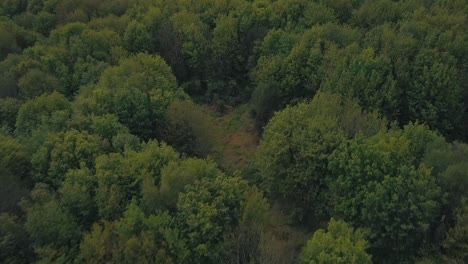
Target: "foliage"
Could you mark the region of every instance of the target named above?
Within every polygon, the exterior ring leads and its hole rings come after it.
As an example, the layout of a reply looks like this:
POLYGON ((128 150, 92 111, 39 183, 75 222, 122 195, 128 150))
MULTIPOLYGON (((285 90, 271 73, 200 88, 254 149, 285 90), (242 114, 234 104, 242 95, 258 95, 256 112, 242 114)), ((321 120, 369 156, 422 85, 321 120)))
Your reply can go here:
POLYGON ((147 51, 149 50, 150 35, 144 26, 136 21, 132 21, 128 26, 125 32, 123 40, 126 47, 129 51, 136 53, 147 51))
POLYGON ((382 120, 378 119, 376 115, 363 113, 355 102, 327 93, 318 93, 310 103, 301 103, 293 107, 289 107, 275 115, 266 128, 261 142, 257 152, 256 167, 266 188, 274 197, 283 198, 299 213, 298 217, 323 216, 327 214, 327 192, 326 179, 329 173, 328 168, 328 157, 347 137, 351 138, 360 133, 371 135, 383 128, 385 124, 382 120))
POLYGON ((95 187, 97 182, 91 170, 85 167, 79 169, 69 170, 66 175, 62 185, 58 190, 63 208, 69 212, 77 222, 87 228, 97 220, 97 210, 94 198, 96 192, 95 187))
POLYGON ((245 181, 236 177, 228 177, 222 174, 214 178, 204 178, 192 185, 187 187, 187 192, 179 195, 179 199, 177 203, 177 212, 176 219, 181 234, 185 237, 188 249, 191 251, 191 261, 210 263, 217 263, 222 255, 223 250, 221 241, 224 233, 229 232, 238 222, 242 213, 243 201, 244 194, 247 189, 247 185, 245 181))
POLYGON ((99 156, 96 160, 96 167, 97 187, 96 200, 100 218, 107 220, 114 220, 120 217, 133 197, 138 197, 141 184, 160 185, 161 170, 170 162, 178 159, 178 154, 170 147, 163 143, 160 144, 154 141, 150 141, 142 147, 142 151, 140 152, 129 150, 122 154, 118 153, 111 153, 107 155, 99 156))
POLYGON ((407 259, 418 249, 436 218, 441 205, 441 189, 436 183, 436 179, 430 173, 430 169, 424 166, 416 167, 412 164, 413 159, 409 147, 411 142, 397 131, 391 131, 387 133, 381 133, 366 139, 359 137, 348 143, 342 144, 330 157, 330 170, 334 176, 328 179, 332 190, 336 213, 355 226, 368 228, 371 232, 369 239, 371 243, 370 252, 377 261, 384 260, 401 261, 407 259))
POLYGON ((34 250, 39 259, 47 260, 56 262, 71 261, 76 253, 73 252, 79 243, 82 230, 70 214, 65 211, 60 205, 53 193, 49 191, 46 185, 38 184, 35 189, 31 192, 31 200, 30 204, 23 202, 23 206, 26 212, 26 217, 25 228, 33 241, 34 250))
POLYGON ((7 211, 12 212, 16 210, 16 205, 21 197, 28 193, 28 188, 31 183, 30 175, 31 173, 31 164, 25 149, 17 140, 9 136, 4 135, 0 133, 0 140, 2 143, 0 147, 0 192, 1 196, 0 203, 0 212, 5 212, 7 211))
POLYGON ((302 258, 301 263, 372 263, 371 258, 365 251, 368 243, 365 239, 364 233, 360 230, 355 230, 343 221, 337 221, 332 218, 328 225, 327 231, 320 229, 316 231, 311 239, 307 243, 302 254, 302 258))
POLYGON ((0 216, 0 253, 0 261, 3 263, 27 263, 33 259, 33 255, 30 238, 24 227, 16 215, 2 213, 0 216))
POLYGON ((50 134, 46 140, 32 156, 31 161, 33 168, 33 176, 36 182, 46 183, 56 188, 60 187, 64 179, 67 172, 72 169, 78 169, 82 166, 89 167, 94 167, 95 158, 103 151, 101 140, 97 135, 91 135, 86 132, 79 132, 75 130, 70 130, 66 132, 58 134, 50 134))
POLYGON ((131 203, 122 218, 115 222, 105 222, 102 224, 94 224, 89 234, 85 235, 84 239, 80 246, 80 253, 79 257, 81 261, 93 263, 107 262, 126 263, 132 262, 141 263, 163 263, 168 264, 174 262, 169 255, 167 246, 160 240, 170 228, 170 218, 166 215, 151 216, 147 218, 135 203, 131 203))
POLYGON ((211 122, 211 116, 199 106, 190 101, 181 101, 177 100, 172 103, 167 110, 166 123, 166 128, 162 137, 167 142, 174 147, 180 152, 192 156, 192 155, 205 157, 213 151, 214 145, 213 140, 214 134, 211 122))
POLYGON ((443 243, 443 247, 448 257, 456 261, 462 262, 466 262, 468 259, 467 251, 468 233, 468 228, 467 224, 468 218, 466 202, 459 208, 457 213, 455 226, 451 228, 448 232, 446 240, 443 243))
POLYGON ((413 75, 415 77, 408 92, 409 100, 409 113, 413 120, 419 120, 428 124, 431 128, 436 129, 445 134, 456 134, 459 127, 462 110, 463 107, 460 99, 461 92, 459 84, 459 77, 454 58, 450 55, 432 50, 423 50, 416 56, 413 75), (424 98, 433 98, 431 101, 424 98))
POLYGON ((330 63, 331 67, 326 70, 327 73, 322 86, 323 90, 341 94, 345 96, 357 99, 361 107, 368 111, 378 111, 389 119, 394 121, 398 113, 398 91, 396 87, 396 83, 392 75, 392 67, 389 59, 382 56, 376 56, 374 51, 371 49, 360 51, 357 46, 351 45, 336 54, 330 50, 327 60, 337 60, 330 63), (377 89, 380 92, 376 93, 377 89))
POLYGON ((48 130, 57 132, 62 130, 68 119, 71 114, 71 104, 64 96, 56 92, 49 95, 43 95, 28 101, 21 106, 19 110, 16 122, 16 133, 23 135, 29 134, 34 130, 42 126, 43 126, 48 130))
POLYGON ((52 76, 48 75, 48 74, 36 69, 30 69, 18 82, 19 92, 22 98, 33 98, 41 95, 45 93, 50 93, 53 91, 59 90, 58 86, 59 86, 58 80, 52 76))
POLYGON ((0 118, 1 122, 0 124, 3 130, 10 133, 14 131, 18 112, 21 105, 20 101, 13 98, 4 98, 0 99, 0 118))
POLYGON ((96 108, 94 111, 100 114, 114 114, 118 117, 120 122, 129 128, 130 132, 145 139, 151 138, 158 134, 158 129, 162 129, 162 123, 167 109, 173 100, 183 98, 185 94, 177 88, 176 80, 170 69, 161 57, 144 54, 138 54, 138 55, 122 60, 119 66, 108 68, 102 75, 98 84, 98 88, 92 92, 91 99, 93 100, 96 108))
POLYGON ((466 207, 468 183, 468 4, 467 0, 274 0, 2 0, 0 6, 0 263, 265 263, 367 263, 371 260, 380 263, 465 263, 466 259, 466 207))
POLYGON ((188 159, 178 162, 171 162, 166 166, 165 166, 161 172, 161 180, 159 194, 161 201, 166 208, 175 208, 179 195, 185 192, 185 187, 194 184, 197 180, 201 180, 205 178, 211 179, 223 174, 222 173, 214 162, 196 159, 188 159))

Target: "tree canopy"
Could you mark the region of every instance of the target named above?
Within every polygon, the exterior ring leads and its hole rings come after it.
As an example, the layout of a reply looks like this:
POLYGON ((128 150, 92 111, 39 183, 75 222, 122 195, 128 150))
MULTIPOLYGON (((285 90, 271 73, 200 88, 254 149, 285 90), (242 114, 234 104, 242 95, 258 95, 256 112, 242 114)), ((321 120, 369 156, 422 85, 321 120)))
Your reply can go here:
POLYGON ((0 6, 0 263, 225 263, 230 264, 345 263, 467 263, 468 121, 468 2, 464 0, 155 0, 2 0, 0 6))

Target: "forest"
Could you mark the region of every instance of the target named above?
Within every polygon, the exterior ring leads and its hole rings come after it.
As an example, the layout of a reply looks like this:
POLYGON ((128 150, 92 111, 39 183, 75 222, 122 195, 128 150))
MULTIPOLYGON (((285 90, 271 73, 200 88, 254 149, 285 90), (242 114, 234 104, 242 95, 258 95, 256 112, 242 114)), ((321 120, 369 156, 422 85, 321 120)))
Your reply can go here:
POLYGON ((0 263, 71 263, 250 264, 387 263, 448 264, 468 263, 468 0, 1 0, 0 5, 0 263))

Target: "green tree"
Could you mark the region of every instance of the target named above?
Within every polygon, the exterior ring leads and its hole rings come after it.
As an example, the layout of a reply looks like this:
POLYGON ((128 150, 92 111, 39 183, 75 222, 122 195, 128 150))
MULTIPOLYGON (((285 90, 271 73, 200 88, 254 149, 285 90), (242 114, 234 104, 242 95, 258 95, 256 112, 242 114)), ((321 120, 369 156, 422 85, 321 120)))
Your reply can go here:
POLYGON ((204 178, 187 187, 186 192, 179 195, 176 218, 177 224, 182 236, 185 240, 190 251, 189 260, 194 262, 213 263, 218 263, 221 259, 223 251, 223 235, 233 229, 239 222, 241 218, 244 201, 244 194, 247 190, 247 183, 243 180, 237 177, 229 177, 224 175, 220 175, 215 178, 204 178))
POLYGON ((172 259, 168 255, 167 249, 162 242, 163 242, 165 231, 159 231, 164 228, 168 229, 170 228, 171 220, 167 215, 163 213, 159 215, 146 218, 142 210, 137 205, 134 199, 128 207, 123 216, 120 220, 116 222, 116 231, 119 237, 124 242, 118 246, 123 247, 121 251, 124 254, 117 254, 117 259, 122 258, 116 262, 134 262, 138 263, 142 262, 147 263, 173 263, 172 259))
POLYGON ((0 58, 3 58, 2 59, 6 57, 8 53, 13 53, 19 51, 19 48, 16 42, 16 36, 6 28, 2 25, 0 28, 0 34, 1 38, 0 45, 0 58))
POLYGON ((67 212, 72 215, 74 220, 85 228, 88 228, 98 219, 97 208, 94 197, 95 198, 97 183, 95 176, 91 170, 85 167, 80 169, 73 170, 69 170, 65 177, 64 181, 58 192, 60 195, 60 203, 67 212))
POLYGON ((33 168, 33 176, 36 182, 46 183, 55 188, 59 188, 62 184, 68 171, 72 169, 78 169, 83 165, 89 168, 93 168, 96 157, 100 155, 103 151, 102 142, 101 138, 95 135, 91 135, 86 132, 81 132, 73 130, 57 134, 49 134, 45 141, 32 156, 31 161, 33 168))
POLYGON ((36 17, 35 16, 35 20, 33 23, 33 27, 35 31, 40 33, 46 36, 48 36, 51 30, 56 26, 57 20, 56 15, 46 11, 40 11, 36 17))
POLYGON ((39 96, 45 93, 48 94, 54 91, 59 91, 59 83, 57 79, 53 76, 40 70, 36 69, 32 69, 27 71, 27 73, 19 79, 18 84, 20 96, 25 99, 31 99, 35 97, 39 96))
POLYGON ((14 138, 4 135, 0 133, 0 140, 2 143, 0 147, 0 213, 7 211, 12 212, 17 211, 17 204, 22 196, 25 196, 28 192, 28 188, 31 184, 31 164, 25 148, 14 138))
POLYGON ((326 75, 323 80, 322 90, 337 93, 347 97, 352 97, 357 99, 361 107, 368 111, 377 111, 392 121, 398 116, 398 104, 399 92, 396 87, 396 83, 392 75, 392 66, 390 60, 382 56, 377 56, 372 49, 367 49, 360 51, 357 45, 351 45, 341 51, 331 50, 327 55, 327 66, 325 66, 326 75), (380 92, 376 93, 377 89, 380 92))
MULTIPOLYGON (((254 263, 280 263, 292 261, 284 257, 282 250, 275 250, 273 245, 278 243, 277 238, 270 233, 277 227, 274 222, 279 220, 273 214, 269 204, 267 200, 259 189, 253 186, 244 194, 245 202, 241 219, 238 226, 231 232, 224 234, 224 256, 223 263, 254 263)), ((279 246, 288 246, 283 244, 279 246)))
POLYGON ((18 0, 5 0, 7 1, 3 1, 2 7, 4 14, 1 15, 4 15, 13 16, 20 13, 25 10, 25 8, 27 3, 26 1, 18 0))
POLYGON ((112 153, 108 155, 99 156, 96 160, 96 175, 98 183, 98 187, 96 195, 96 201, 98 208, 100 218, 106 220, 113 220, 118 219, 125 210, 132 197, 137 195, 139 190, 138 179, 131 172, 126 163, 126 159, 120 154, 112 153))
POLYGON ((371 256, 367 254, 366 249, 368 244, 365 238, 364 232, 361 230, 355 230, 346 223, 342 221, 337 221, 332 218, 328 225, 327 231, 320 229, 314 233, 313 237, 307 242, 301 257, 301 263, 307 264, 318 263, 372 263, 371 256))
POLYGON ((90 56, 85 57, 87 58, 79 58, 76 62, 73 67, 73 74, 71 82, 73 89, 69 89, 69 94, 75 95, 78 90, 78 88, 84 86, 97 83, 102 73, 109 67, 108 63, 98 60, 90 56))
POLYGON ((340 22, 345 23, 352 17, 353 9, 354 8, 359 5, 361 1, 357 1, 337 0, 330 0, 323 3, 323 4, 329 7, 333 10, 336 15, 337 18, 340 22))
POLYGON ((0 123, 1 129, 9 133, 12 133, 15 129, 15 125, 20 106, 21 106, 21 102, 20 101, 13 98, 0 98, 0 123))
POLYGON ((327 166, 329 156, 347 137, 351 138, 360 133, 371 135, 384 128, 385 122, 381 120, 374 114, 363 113, 357 104, 351 100, 343 99, 339 96, 326 93, 318 93, 310 103, 301 103, 293 107, 289 107, 275 115, 265 129, 257 154, 255 164, 262 182, 270 194, 290 205, 293 214, 296 214, 297 220, 308 221, 303 217, 324 216, 328 210, 326 194, 328 188, 325 181, 329 174, 327 166))
POLYGON ((287 31, 281 29, 275 30, 276 29, 271 29, 264 38, 259 46, 256 51, 259 56, 273 56, 281 54, 286 55, 289 53, 299 39, 297 34, 287 31))
POLYGON ((162 168, 170 162, 178 159, 179 155, 170 147, 163 143, 159 143, 154 141, 150 141, 143 146, 141 151, 129 150, 122 154, 116 153, 101 156, 96 159, 96 175, 98 183, 98 187, 96 196, 99 213, 101 218, 105 220, 113 220, 118 219, 125 210, 133 197, 139 197, 143 184, 154 186, 159 186, 162 168))
POLYGON ((192 156, 206 157, 208 155, 213 152, 214 145, 215 129, 213 128, 211 115, 201 107, 189 100, 177 100, 172 103, 167 110, 166 121, 166 127, 162 137, 162 139, 182 153, 192 156))
MULTIPOLYGON (((238 20, 232 16, 224 17, 223 16, 217 19, 216 26, 213 31, 213 37, 211 45, 213 54, 212 55, 213 61, 210 66, 213 68, 215 78, 228 81, 229 80, 243 79, 244 67, 244 59, 241 48, 240 43, 238 20)), ((220 90, 211 91, 221 96, 226 97, 233 97, 240 96, 242 92, 238 89, 232 90, 227 90, 228 86, 226 85, 220 90)))
POLYGON ((280 94, 282 100, 280 106, 284 106, 290 103, 296 102, 305 98, 312 98, 320 86, 322 57, 323 55, 321 50, 312 39, 312 31, 307 31, 286 56, 282 55, 272 57, 261 57, 254 72, 255 81, 259 84, 264 82, 269 83, 273 81, 278 82, 280 94))
POLYGON ((327 73, 324 67, 324 57, 328 50, 336 46, 341 47, 346 46, 360 39, 360 33, 356 29, 345 26, 340 26, 330 23, 328 24, 315 26, 304 32, 299 39, 293 34, 281 31, 274 32, 266 36, 260 49, 260 57, 253 72, 253 79, 256 85, 253 95, 252 101, 254 104, 255 115, 264 123, 259 122, 258 126, 262 127, 274 111, 280 110, 289 104, 294 104, 303 99, 312 98, 321 86, 327 73), (270 54, 276 52, 279 54, 270 54))
MULTIPOLYGON (((28 71, 34 70, 38 70, 48 74, 51 77, 55 78, 58 82, 57 91, 72 99, 72 93, 68 92, 73 89, 71 87, 71 78, 68 59, 69 55, 64 47, 47 43, 41 43, 43 44, 36 45, 25 51, 23 61, 15 69, 16 76, 17 80, 26 75, 28 71)), ((46 80, 51 79, 48 77, 41 77, 46 80)), ((48 80, 52 83, 55 81, 48 80)))
POLYGON ((210 32, 208 26, 202 22, 199 14, 185 11, 186 10, 173 14, 170 19, 175 35, 177 43, 180 45, 180 51, 183 55, 184 63, 188 72, 188 76, 197 76, 200 81, 204 80, 207 74, 208 64, 207 58, 210 58, 209 35, 210 32))
POLYGON ((125 46, 130 52, 135 53, 149 51, 151 46, 151 37, 144 25, 136 21, 133 21, 128 24, 123 37, 123 42, 125 46))
MULTIPOLYGON (((182 82, 188 79, 187 65, 185 65, 184 57, 181 51, 181 47, 182 43, 178 41, 177 33, 168 17, 170 14, 163 14, 164 7, 151 5, 148 7, 142 7, 146 12, 142 18, 142 22, 150 33, 153 50, 158 52, 166 61, 170 65, 174 72, 174 74, 180 82, 182 82)), ((170 5, 165 5, 166 7, 170 5)))
POLYGON ((96 134, 100 136, 101 138, 106 139, 110 141, 116 136, 120 133, 128 133, 128 129, 120 123, 117 116, 110 114, 99 116, 91 116, 91 131, 96 134))
POLYGON ((214 162, 198 159, 188 159, 176 162, 171 162, 161 170, 161 180, 159 193, 161 201, 166 208, 173 209, 175 208, 179 195, 185 191, 186 186, 194 184, 198 180, 205 178, 215 178, 222 174, 222 173, 214 162))
POLYGON ((122 60, 119 66, 108 68, 103 74, 98 84, 99 88, 92 92, 92 98, 96 104, 95 114, 114 114, 119 118, 120 122, 129 128, 131 133, 146 139, 152 138, 162 133, 163 122, 167 109, 173 100, 186 97, 185 95, 177 86, 176 80, 172 73, 170 68, 161 57, 144 54, 139 54, 126 59, 122 60))
POLYGON ((281 103, 280 93, 279 86, 277 82, 272 81, 270 82, 263 82, 256 86, 251 98, 250 102, 252 106, 252 114, 255 119, 255 123, 258 129, 262 130, 264 125, 271 119, 275 111, 281 103))
POLYGON ((103 141, 103 146, 106 151, 111 151, 118 152, 125 149, 120 143, 126 144, 132 142, 125 142, 125 137, 131 141, 131 138, 135 139, 136 145, 140 146, 138 137, 129 134, 129 129, 119 122, 118 117, 112 114, 96 115, 92 114, 88 115, 84 109, 81 100, 79 103, 75 103, 76 110, 69 126, 80 131, 86 131, 90 134, 98 135, 103 141), (123 142, 116 143, 115 138, 122 138, 117 141, 123 140, 123 142))
POLYGON ((44 1, 42 0, 30 0, 32 1, 28 1, 27 6, 27 11, 32 12, 30 13, 36 14, 43 9, 44 5, 44 1))
MULTIPOLYGON (((171 228, 172 218, 168 215, 163 213, 146 217, 143 212, 133 200, 125 212, 122 218, 114 222, 105 222, 102 224, 94 224, 89 234, 85 235, 80 247, 80 260, 89 263, 115 262, 116 263, 164 263, 166 264, 175 263, 172 256, 170 256, 172 245, 165 240, 170 235, 177 234, 177 230, 171 228)), ((179 257, 184 254, 183 249, 180 249, 175 256, 179 257)))
POLYGON ((31 246, 30 238, 23 225, 20 221, 17 216, 12 214, 2 213, 0 216, 0 262, 5 263, 13 263, 17 264, 24 263, 30 263, 33 259, 33 250, 31 246))
POLYGON ((58 28, 51 32, 49 39, 54 42, 62 43, 68 46, 70 42, 70 38, 74 36, 79 36, 87 27, 84 23, 80 23, 76 22, 77 23, 70 23, 62 26, 58 28))
POLYGON ((447 237, 443 243, 443 248, 447 256, 457 262, 462 263, 468 261, 468 255, 467 251, 468 247, 468 207, 465 200, 462 206, 456 210, 456 222, 454 226, 448 231, 447 237))
POLYGON ((408 91, 409 114, 413 120, 418 120, 425 123, 431 128, 439 131, 445 135, 456 138, 459 132, 460 128, 463 105, 461 98, 461 89, 459 79, 459 72, 456 66, 456 61, 452 55, 434 50, 421 50, 416 57, 412 72, 413 80, 408 91))
POLYGON ((354 11, 350 22, 364 28, 371 28, 385 23, 386 22, 394 23, 403 17, 403 12, 399 12, 398 8, 397 3, 389 0, 381 0, 377 1, 365 1, 358 9, 354 11))
POLYGON ((440 215, 441 220, 436 226, 433 238, 430 242, 439 246, 433 254, 441 254, 445 252, 443 244, 446 239, 445 231, 454 227, 454 225, 458 225, 458 219, 460 214, 460 210, 465 210, 466 205, 466 201, 468 197, 465 190, 468 188, 468 159, 468 145, 456 142, 435 148, 430 148, 422 160, 423 164, 432 168, 432 173, 436 178, 438 183, 441 188, 445 198, 443 201, 442 209, 440 215))
POLYGON ((154 138, 157 132, 158 125, 160 126, 163 124, 157 122, 157 120, 153 112, 153 106, 150 98, 148 94, 137 89, 130 89, 122 88, 113 90, 105 88, 99 88, 94 90, 92 96, 94 101, 92 105, 99 109, 91 111, 98 115, 107 115, 109 114, 116 115, 122 124, 129 128, 130 132, 146 140, 152 138, 154 138))
POLYGON ((447 148, 433 148, 424 158, 424 163, 433 168, 433 173, 437 176, 440 183, 449 196, 449 204, 454 207, 461 206, 461 202, 467 197, 465 190, 468 186, 467 168, 468 164, 468 145, 466 144, 456 142, 447 148))
MULTIPOLYGON (((110 58, 111 51, 113 47, 120 46, 121 42, 121 38, 118 33, 108 29, 103 29, 98 31, 87 28, 83 28, 81 32, 79 30, 76 32, 70 32, 75 34, 69 37, 68 41, 63 44, 67 47, 69 51, 69 55, 72 56, 73 61, 75 61, 79 58, 85 59, 89 56, 97 60, 104 61, 111 63, 110 58)), ((67 31, 66 26, 63 30, 67 31)), ((78 30, 79 28, 78 24, 76 24, 78 30)))
POLYGON ((254 73, 254 78, 257 83, 251 98, 252 112, 256 121, 257 127, 262 128, 269 120, 275 111, 280 109, 283 104, 281 86, 280 88, 281 80, 273 80, 274 76, 280 72, 280 66, 283 60, 283 57, 289 53, 297 40, 296 35, 283 30, 270 30, 263 40, 262 44, 257 49, 258 56, 261 56, 256 66, 254 73))
POLYGON ((274 20, 284 28, 294 31, 301 31, 309 28, 317 24, 323 24, 328 22, 332 22, 336 19, 333 10, 320 3, 312 1, 300 0, 287 1, 285 0, 281 0, 272 4, 272 9, 275 11, 274 20))
POLYGON ((415 156, 411 151, 411 142, 398 131, 391 131, 386 133, 380 133, 369 138, 358 137, 350 142, 342 144, 329 158, 329 166, 332 176, 327 178, 333 195, 335 213, 344 216, 345 220, 357 227, 369 228, 370 232, 369 240, 371 245, 370 251, 376 261, 405 261, 415 255, 422 243, 429 233, 429 229, 438 216, 441 204, 441 188, 437 185, 435 177, 431 175, 430 169, 424 166, 414 167, 415 156))
POLYGON ((4 17, 0 18, 0 59, 3 59, 7 57, 9 53, 17 53, 28 47, 33 45, 36 40, 36 36, 32 33, 19 26, 12 21, 4 17))
POLYGON ((93 263, 99 263, 108 262, 112 260, 112 252, 114 244, 116 240, 115 235, 115 227, 113 223, 105 222, 101 224, 97 223, 93 225, 91 229, 88 233, 84 235, 83 240, 80 245, 80 250, 79 259, 84 262, 93 263))
POLYGON ((49 95, 43 95, 28 101, 21 106, 19 110, 16 122, 16 132, 20 135, 27 135, 41 126, 45 126, 49 131, 59 131, 64 128, 64 127, 71 114, 71 104, 64 96, 56 92, 49 95))
POLYGON ((15 54, 7 55, 9 56, 0 62, 0 77, 3 80, 0 84, 0 98, 11 97, 13 98, 18 96, 18 89, 17 85, 18 77, 15 70, 22 61, 23 60, 23 56, 15 54))
POLYGON ((40 261, 48 262, 65 263, 73 260, 82 235, 82 230, 70 214, 65 211, 60 205, 54 194, 49 191, 45 185, 39 184, 31 193, 32 202, 23 202, 23 207, 26 212, 26 218, 25 227, 30 236, 33 241, 34 250, 40 261))

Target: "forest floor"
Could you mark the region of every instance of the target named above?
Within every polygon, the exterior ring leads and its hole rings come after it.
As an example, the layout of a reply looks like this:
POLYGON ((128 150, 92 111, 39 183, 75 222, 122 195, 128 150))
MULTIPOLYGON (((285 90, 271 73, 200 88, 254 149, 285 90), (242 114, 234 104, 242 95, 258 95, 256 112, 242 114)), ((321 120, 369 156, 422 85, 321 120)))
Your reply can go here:
POLYGON ((212 119, 212 132, 214 136, 213 141, 214 145, 212 153, 210 156, 224 169, 229 172, 233 172, 237 170, 244 170, 253 157, 259 141, 259 137, 254 125, 254 122, 250 115, 248 105, 243 105, 229 110, 223 114, 216 113, 207 107, 205 109, 209 112, 212 119))
MULTIPOLYGON (((245 104, 228 110, 223 115, 207 106, 203 106, 204 112, 210 116, 212 141, 213 145, 212 150, 209 156, 216 161, 223 170, 229 173, 237 171, 241 172, 247 169, 254 156, 259 143, 260 137, 250 114, 250 110, 249 105, 245 104)), ((264 235, 267 240, 265 246, 274 252, 271 256, 272 260, 283 259, 275 263, 286 263, 291 262, 297 258, 302 247, 310 236, 310 231, 299 228, 293 228, 279 205, 275 203, 271 208, 272 220, 267 231, 264 235)))

